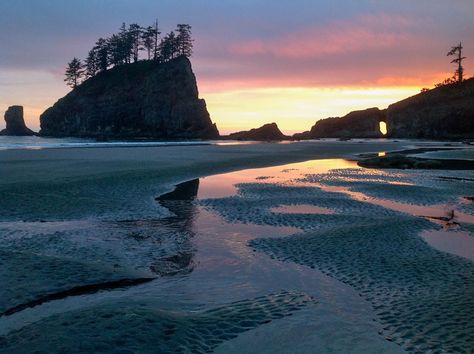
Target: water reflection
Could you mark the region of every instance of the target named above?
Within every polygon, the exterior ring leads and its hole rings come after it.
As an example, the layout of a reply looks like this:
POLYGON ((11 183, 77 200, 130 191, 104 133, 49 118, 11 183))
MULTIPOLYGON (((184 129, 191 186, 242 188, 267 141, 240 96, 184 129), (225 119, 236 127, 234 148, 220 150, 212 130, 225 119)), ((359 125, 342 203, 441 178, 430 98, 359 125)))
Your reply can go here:
MULTIPOLYGON (((308 186, 318 188, 326 192, 344 194, 351 199, 380 206, 392 210, 427 219, 435 223, 444 225, 442 220, 448 213, 454 213, 456 222, 474 224, 474 216, 461 212, 457 205, 422 205, 410 204, 388 199, 378 198, 356 191, 352 190, 350 186, 340 186, 310 181, 306 178, 308 175, 327 174, 334 170, 347 169, 355 169, 362 170, 355 162, 342 159, 325 159, 265 168, 251 169, 207 177, 202 179, 197 194, 197 198, 202 199, 223 198, 238 195, 238 185, 244 183, 269 183, 290 186, 308 186)), ((284 205, 271 209, 272 213, 295 214, 334 214, 333 210, 309 205, 298 204, 300 205, 284 205)), ((376 175, 364 177, 363 182, 369 183, 399 185, 414 185, 410 182, 385 179, 381 176, 376 175)), ((347 175, 343 177, 345 182, 361 182, 362 180, 347 175)), ((384 156, 386 152, 379 152, 378 156, 384 156)), ((470 249, 469 243, 466 243, 466 248, 470 249)), ((450 253, 449 249, 442 249, 450 253)))
POLYGON ((469 259, 474 261, 474 238, 467 232, 456 230, 448 230, 444 229, 442 230, 434 230, 424 231, 421 235, 425 241, 433 247, 437 249, 469 259))
POLYGON ((221 198, 232 196, 237 194, 238 190, 236 186, 241 183, 274 183, 288 185, 303 185, 297 180, 302 178, 307 174, 316 174, 327 173, 332 170, 336 169, 353 168, 358 168, 357 163, 354 161, 339 159, 327 159, 323 160, 313 160, 281 166, 277 166, 264 168, 250 169, 234 172, 206 177, 202 178, 198 193, 198 199, 221 198))
POLYGON ((163 276, 169 276, 179 274, 190 273, 193 269, 193 260, 195 251, 191 240, 195 235, 195 230, 194 223, 197 213, 196 206, 191 201, 196 198, 199 186, 199 179, 195 179, 177 185, 173 191, 162 195, 156 198, 159 203, 175 215, 161 219, 150 221, 146 220, 136 221, 122 221, 122 226, 131 229, 131 236, 139 239, 145 235, 149 235, 152 231, 153 237, 162 247, 162 257, 155 258, 150 265, 150 270, 154 273, 163 276), (140 232, 142 229, 146 229, 147 233, 140 232))

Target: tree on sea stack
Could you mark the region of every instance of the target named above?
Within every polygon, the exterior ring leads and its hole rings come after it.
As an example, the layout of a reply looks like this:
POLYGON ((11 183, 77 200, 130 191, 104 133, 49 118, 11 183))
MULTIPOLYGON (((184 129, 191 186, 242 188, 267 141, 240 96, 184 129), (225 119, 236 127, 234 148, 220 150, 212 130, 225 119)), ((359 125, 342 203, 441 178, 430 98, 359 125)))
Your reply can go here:
POLYGON ((139 25, 135 23, 129 25, 128 33, 128 37, 130 42, 131 52, 133 60, 133 62, 137 62, 139 59, 139 51, 143 49, 142 44, 142 27, 139 25))
POLYGON ((456 56, 451 62, 457 65, 457 68, 452 77, 446 79, 442 82, 434 85, 436 87, 440 87, 448 85, 456 84, 464 82, 464 68, 462 64, 463 60, 467 57, 463 57, 462 54, 463 47, 461 41, 458 46, 453 46, 446 56, 456 56))
POLYGON ((153 60, 158 60, 159 58, 159 36, 161 33, 158 26, 158 20, 155 20, 155 21, 153 25, 153 36, 154 34, 153 43, 153 60))
POLYGON ((87 58, 86 57, 84 68, 85 66, 85 74, 86 78, 89 78, 95 76, 99 70, 99 63, 98 59, 97 52, 92 49, 92 50, 89 51, 87 58))
POLYGON ((452 78, 456 79, 457 83, 461 83, 464 79, 463 78, 464 69, 462 65, 462 61, 467 58, 462 56, 462 51, 463 47, 461 41, 458 46, 453 46, 451 50, 448 52, 447 56, 455 56, 455 59, 450 62, 458 65, 458 67, 456 71, 455 70, 454 77, 452 78))
POLYGON ((191 26, 187 24, 178 24, 176 30, 177 34, 176 39, 179 55, 183 55, 191 58, 193 51, 193 41, 191 31, 191 26))
POLYGON ((149 26, 143 29, 142 38, 143 46, 147 52, 148 60, 157 59, 158 45, 158 37, 160 33, 158 28, 158 24, 157 20, 153 26, 149 26))
POLYGON ((178 56, 178 46, 176 38, 176 34, 172 31, 166 35, 162 40, 159 46, 160 57, 160 61, 165 62, 175 58, 178 56))
POLYGON ((96 52, 98 66, 99 72, 104 71, 106 71, 109 65, 109 49, 108 42, 107 40, 103 38, 99 38, 96 43, 93 49, 92 50, 96 52))
POLYGON ((79 83, 80 80, 84 75, 83 65, 80 59, 74 57, 68 64, 65 74, 66 78, 64 80, 67 84, 69 86, 73 88, 73 89, 76 88, 79 83))
POLYGON ((181 56, 191 57, 193 53, 193 42, 191 30, 191 26, 187 24, 178 24, 176 30, 170 32, 161 38, 157 19, 151 26, 143 27, 139 24, 133 23, 129 25, 122 23, 118 33, 113 34, 107 38, 99 38, 92 49, 90 50, 86 59, 84 65, 76 58, 68 64, 68 69, 66 73, 66 81, 68 85, 74 88, 80 83, 79 81, 82 77, 89 78, 93 77, 100 73, 118 66, 139 62, 141 60, 152 60, 163 63, 172 60, 181 56), (146 59, 140 59, 140 51, 146 51, 146 59))

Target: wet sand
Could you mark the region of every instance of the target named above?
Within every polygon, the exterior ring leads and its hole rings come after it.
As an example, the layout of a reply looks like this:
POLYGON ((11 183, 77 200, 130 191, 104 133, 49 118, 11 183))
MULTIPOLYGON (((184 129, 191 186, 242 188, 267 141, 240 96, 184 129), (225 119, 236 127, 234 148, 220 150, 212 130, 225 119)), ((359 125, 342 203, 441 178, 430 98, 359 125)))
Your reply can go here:
POLYGON ((165 147, 105 148, 22 150, 0 151, 0 211, 0 220, 52 220, 78 218, 116 218, 119 213, 123 219, 148 216, 152 217, 166 213, 154 201, 154 197, 172 189, 176 183, 199 177, 247 168, 262 167, 321 158, 341 157, 355 153, 397 150, 413 143, 394 142, 381 140, 364 142, 306 142, 286 144, 276 144, 268 143, 245 145, 165 147))
POLYGON ((170 352, 180 349, 193 351, 293 353, 334 352, 354 353, 371 352, 470 351, 474 343, 470 324, 473 263, 465 258, 466 245, 449 243, 450 230, 444 230, 439 217, 452 207, 465 240, 472 238, 472 203, 460 197, 474 194, 468 171, 383 171, 358 168, 355 162, 332 158, 413 148, 414 143, 378 141, 364 142, 318 142, 305 143, 137 148, 26 150, 0 151, 0 194, 1 217, 0 222, 0 278, 4 286, 0 294, 0 311, 11 315, 0 315, 0 348, 14 354, 31 349, 49 353, 62 350, 72 353, 110 351, 110 347, 133 351, 170 352), (443 230, 443 242, 426 243, 428 233, 443 230), (178 193, 171 193, 175 184, 191 179, 178 193), (154 279, 128 286, 128 280, 154 279), (110 284, 123 284, 125 278, 127 285, 111 289, 110 284), (309 161, 283 166, 283 163, 309 161))

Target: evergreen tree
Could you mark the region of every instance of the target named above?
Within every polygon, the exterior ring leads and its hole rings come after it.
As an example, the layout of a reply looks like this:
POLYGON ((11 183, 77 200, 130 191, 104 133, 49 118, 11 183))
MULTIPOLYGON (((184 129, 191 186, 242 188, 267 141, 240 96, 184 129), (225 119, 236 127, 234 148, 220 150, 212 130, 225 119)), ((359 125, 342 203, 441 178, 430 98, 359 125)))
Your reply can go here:
POLYGON ((143 30, 142 35, 142 40, 143 46, 147 52, 147 56, 148 60, 151 60, 152 56, 156 51, 155 50, 156 31, 155 27, 151 26, 148 26, 143 30))
POLYGON ((159 36, 161 33, 159 30, 158 24, 158 20, 156 20, 153 26, 154 32, 153 30, 154 38, 154 48, 153 59, 155 60, 159 60, 159 55, 160 57, 159 50, 159 36))
POLYGON ((453 78, 458 82, 456 83, 461 83, 464 79, 463 75, 464 73, 464 69, 462 65, 462 61, 467 58, 462 56, 462 51, 463 47, 461 42, 458 46, 453 46, 451 50, 447 53, 447 56, 455 56, 455 59, 451 61, 451 63, 455 63, 458 67, 454 74, 453 78))
POLYGON ((72 87, 73 89, 76 88, 84 74, 82 61, 75 57, 68 64, 65 74, 65 76, 66 76, 64 80, 68 86, 72 87))
POLYGON ((177 45, 176 36, 174 32, 172 31, 163 38, 159 46, 160 57, 161 61, 165 62, 170 60, 174 58, 178 55, 178 49, 177 45))
POLYGON ((130 23, 128 32, 131 48, 131 52, 133 60, 133 62, 137 62, 139 58, 139 51, 143 49, 141 40, 142 38, 142 28, 140 25, 136 24, 131 24, 130 23))
POLYGON ((178 55, 183 55, 189 57, 193 54, 193 41, 191 33, 191 26, 187 24, 178 24, 176 31, 177 34, 176 39, 176 43, 178 55))
POLYGON ((130 34, 127 28, 126 23, 122 23, 118 36, 120 39, 120 46, 121 56, 122 56, 125 63, 130 63, 130 59, 132 51, 132 46, 130 36, 130 34))
POLYGON ((119 34, 114 34, 107 40, 108 44, 108 50, 109 64, 113 66, 120 65, 126 63, 127 57, 124 40, 119 34))
POLYGON ((108 58, 109 46, 107 41, 103 38, 99 38, 99 39, 96 43, 95 47, 92 49, 96 52, 97 58, 98 67, 99 71, 106 71, 109 65, 109 56, 108 58))
POLYGON ((178 24, 176 32, 172 31, 165 36, 160 40, 160 33, 158 25, 158 20, 156 20, 153 25, 143 28, 137 24, 130 24, 122 23, 118 33, 114 34, 108 39, 99 38, 92 49, 89 52, 84 65, 78 59, 68 63, 67 80, 69 85, 73 87, 77 86, 79 79, 83 76, 89 78, 94 76, 98 73, 106 70, 110 67, 137 62, 140 58, 139 54, 141 50, 146 50, 148 60, 158 60, 162 62, 171 60, 179 56, 191 56, 193 51, 193 40, 191 34, 191 26, 186 24, 178 24), (74 76, 75 71, 79 76, 74 76), (78 67, 78 61, 81 67, 78 67))
POLYGON ((85 67, 86 71, 85 74, 87 78, 89 78, 95 76, 99 70, 99 64, 98 60, 97 53, 93 48, 92 50, 90 50, 87 57, 85 61, 85 67))

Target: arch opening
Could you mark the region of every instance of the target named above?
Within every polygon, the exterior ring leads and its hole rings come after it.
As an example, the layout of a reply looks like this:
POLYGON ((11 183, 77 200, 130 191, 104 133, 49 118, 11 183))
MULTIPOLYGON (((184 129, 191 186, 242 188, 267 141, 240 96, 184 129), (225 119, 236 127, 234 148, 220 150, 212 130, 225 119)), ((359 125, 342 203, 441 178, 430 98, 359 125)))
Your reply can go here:
POLYGON ((380 121, 379 124, 379 129, 382 135, 385 136, 386 136, 388 132, 387 127, 387 126, 386 122, 382 121, 380 121))

